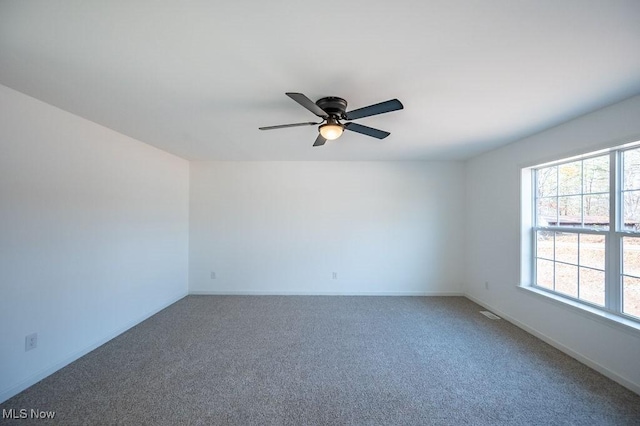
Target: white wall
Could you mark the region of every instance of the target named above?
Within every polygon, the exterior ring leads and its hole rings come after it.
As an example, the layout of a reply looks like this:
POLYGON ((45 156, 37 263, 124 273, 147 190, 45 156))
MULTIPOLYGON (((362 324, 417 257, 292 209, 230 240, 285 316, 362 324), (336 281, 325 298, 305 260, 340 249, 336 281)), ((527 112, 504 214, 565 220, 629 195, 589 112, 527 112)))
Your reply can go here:
POLYGON ((186 294, 188 287, 188 162, 0 85, 0 402, 30 385, 186 294), (38 348, 25 353, 25 335, 38 332, 38 348))
POLYGON ((462 281, 464 176, 463 164, 458 162, 433 163, 427 162, 192 162, 190 188, 190 292, 199 293, 297 294, 460 294, 462 281), (210 271, 216 271, 217 279, 210 279, 210 271), (332 272, 337 272, 338 280, 332 280, 332 272))
POLYGON ((501 313, 530 331, 628 387, 640 393, 640 333, 607 324, 519 288, 520 200, 520 167, 640 139, 640 95, 626 101, 595 112, 468 161, 466 170, 467 190, 466 206, 467 252, 466 284, 465 293, 470 297, 501 313), (489 281, 489 291, 484 288, 484 281, 489 281))

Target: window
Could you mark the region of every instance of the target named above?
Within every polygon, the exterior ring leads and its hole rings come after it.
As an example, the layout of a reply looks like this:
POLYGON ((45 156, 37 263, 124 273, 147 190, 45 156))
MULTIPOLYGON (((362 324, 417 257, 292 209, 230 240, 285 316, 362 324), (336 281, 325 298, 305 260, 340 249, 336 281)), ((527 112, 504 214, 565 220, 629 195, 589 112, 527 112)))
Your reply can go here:
POLYGON ((525 173, 530 173, 531 193, 530 203, 532 218, 524 220, 530 234, 530 251, 525 250, 532 287, 551 293, 581 305, 616 314, 640 323, 640 147, 636 145, 559 161, 526 169, 525 173))

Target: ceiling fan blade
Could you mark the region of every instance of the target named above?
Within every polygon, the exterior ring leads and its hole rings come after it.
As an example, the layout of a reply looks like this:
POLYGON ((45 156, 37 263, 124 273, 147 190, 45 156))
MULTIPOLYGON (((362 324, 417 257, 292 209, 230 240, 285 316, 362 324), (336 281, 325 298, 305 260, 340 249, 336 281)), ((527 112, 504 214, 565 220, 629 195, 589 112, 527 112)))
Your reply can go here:
POLYGON ((397 99, 387 101, 372 105, 348 112, 346 114, 348 120, 353 120, 361 118, 385 113, 398 110, 403 109, 402 103, 397 99))
POLYGON ((388 132, 365 126, 355 123, 345 123, 344 126, 345 129, 356 132, 379 139, 384 139, 391 134, 388 132))
POLYGON ((320 123, 310 122, 305 122, 301 123, 297 123, 280 125, 261 127, 258 129, 263 130, 268 130, 285 128, 302 126, 315 125, 321 124, 321 121, 320 123))
POLYGON ((320 146, 324 145, 327 140, 320 134, 318 134, 318 136, 316 140, 313 145, 314 146, 320 146))
POLYGON ((328 114, 302 93, 295 93, 287 92, 286 95, 319 117, 325 118, 328 117, 328 114))

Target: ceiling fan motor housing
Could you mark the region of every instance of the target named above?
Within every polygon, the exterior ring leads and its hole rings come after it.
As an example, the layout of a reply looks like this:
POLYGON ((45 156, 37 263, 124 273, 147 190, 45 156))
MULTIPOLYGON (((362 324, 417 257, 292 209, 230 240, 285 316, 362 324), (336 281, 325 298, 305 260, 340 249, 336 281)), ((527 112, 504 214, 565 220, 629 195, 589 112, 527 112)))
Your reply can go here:
POLYGON ((327 97, 319 99, 317 102, 316 100, 316 105, 326 112, 330 116, 334 116, 340 119, 346 119, 346 115, 347 103, 344 99, 337 97, 327 97))

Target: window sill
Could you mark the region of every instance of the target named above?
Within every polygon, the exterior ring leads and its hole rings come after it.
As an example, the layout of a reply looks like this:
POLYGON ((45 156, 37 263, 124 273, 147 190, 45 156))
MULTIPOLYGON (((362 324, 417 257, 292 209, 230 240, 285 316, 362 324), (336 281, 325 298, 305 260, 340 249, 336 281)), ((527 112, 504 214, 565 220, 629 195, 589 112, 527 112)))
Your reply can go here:
POLYGON ((640 323, 634 321, 621 316, 580 303, 531 286, 522 285, 518 285, 517 288, 529 294, 531 294, 545 301, 568 309, 582 316, 613 328, 617 330, 626 332, 637 338, 640 338, 640 323))

